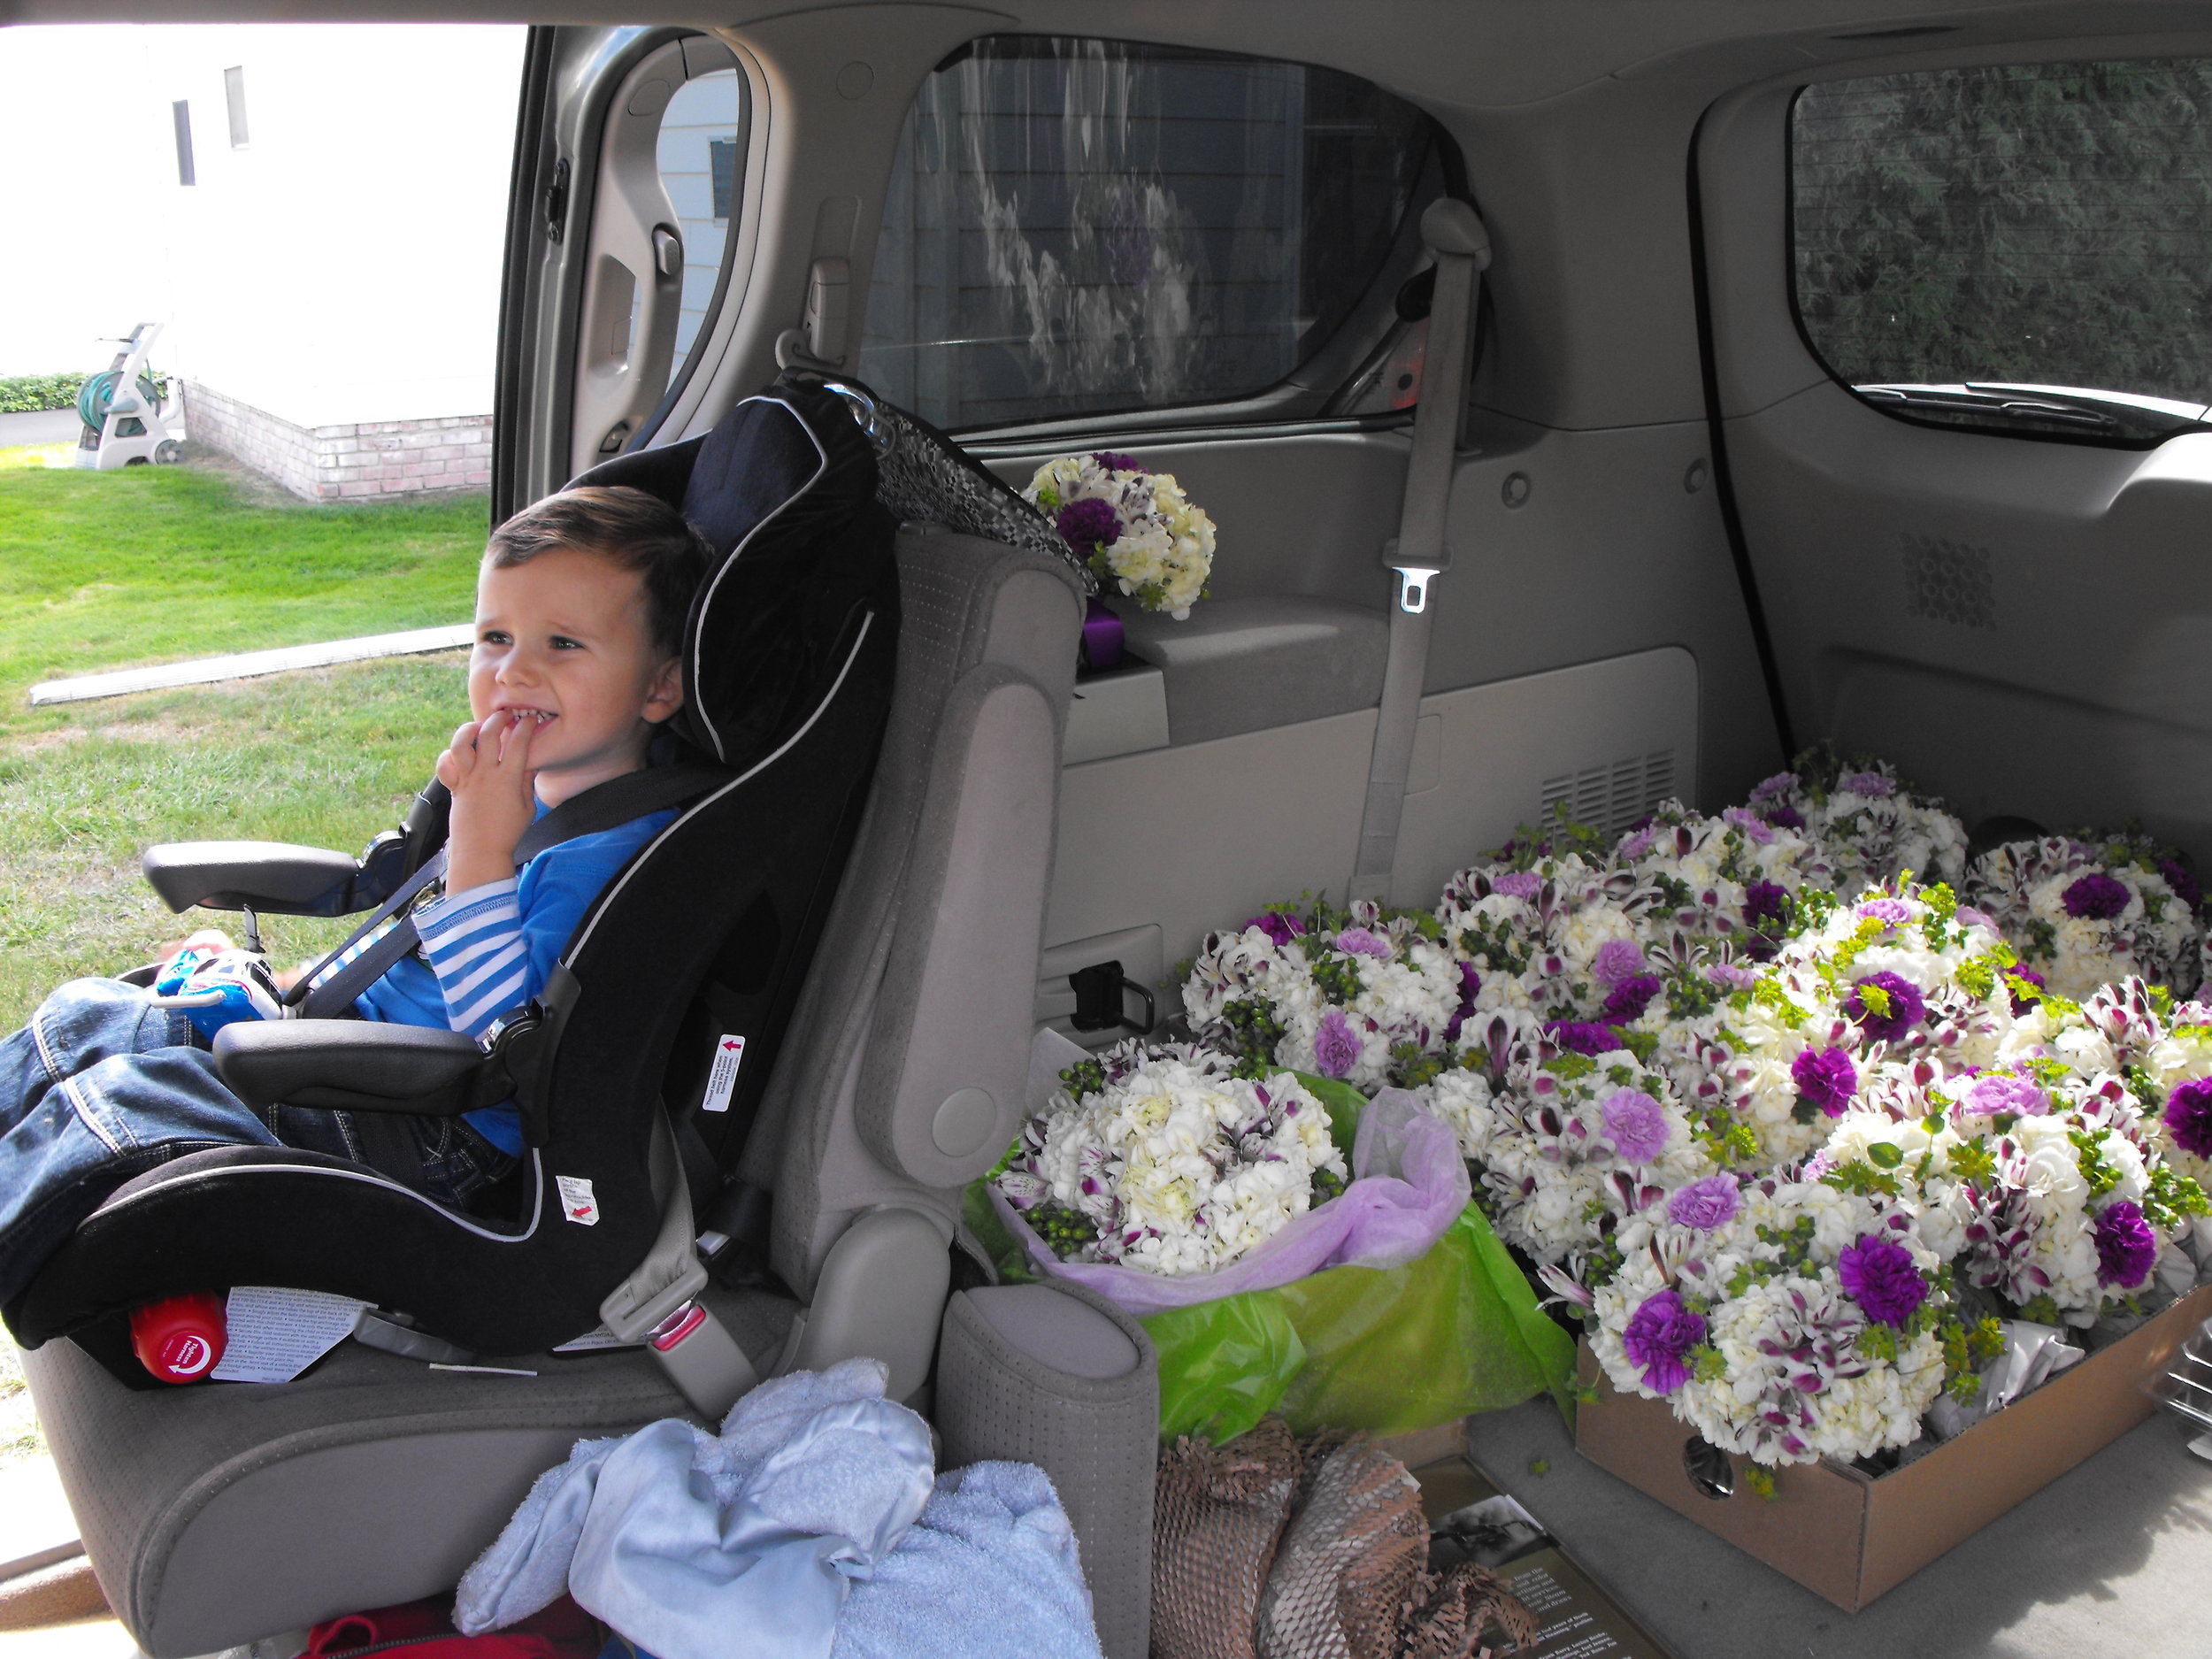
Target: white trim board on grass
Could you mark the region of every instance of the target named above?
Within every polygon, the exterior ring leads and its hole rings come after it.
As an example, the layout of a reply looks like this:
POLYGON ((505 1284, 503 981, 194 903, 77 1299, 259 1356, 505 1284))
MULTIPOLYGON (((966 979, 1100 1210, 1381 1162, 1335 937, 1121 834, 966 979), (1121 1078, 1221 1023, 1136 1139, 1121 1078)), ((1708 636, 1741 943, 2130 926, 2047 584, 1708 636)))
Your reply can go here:
POLYGON ((29 703, 33 706, 77 702, 402 655, 424 654, 467 647, 473 643, 474 626, 464 624, 211 657, 40 683, 30 687, 29 703))

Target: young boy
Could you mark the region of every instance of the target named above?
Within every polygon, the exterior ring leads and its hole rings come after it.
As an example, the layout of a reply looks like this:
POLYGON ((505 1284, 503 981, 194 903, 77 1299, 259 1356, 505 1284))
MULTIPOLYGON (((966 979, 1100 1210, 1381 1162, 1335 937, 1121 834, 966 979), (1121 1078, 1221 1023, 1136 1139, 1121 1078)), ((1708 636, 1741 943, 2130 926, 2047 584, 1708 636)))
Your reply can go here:
MULTIPOLYGON (((539 815, 595 785, 647 764, 649 743, 682 703, 680 649, 687 610, 710 557, 703 541, 672 508, 635 488, 584 488, 557 494, 516 515, 492 534, 479 574, 475 641, 467 671, 471 713, 436 765, 452 797, 443 893, 415 906, 420 951, 400 960, 354 1001, 360 1017, 477 1034, 541 992, 576 925, 605 883, 676 814, 672 809, 553 845, 515 869, 516 844, 539 815)), ((12 1298, 86 1215, 123 1182, 167 1160, 217 1144, 288 1145, 376 1164, 444 1202, 457 1204, 508 1172, 524 1147, 511 1104, 452 1118, 401 1118, 412 1147, 371 1156, 359 1125, 346 1113, 283 1106, 262 1113, 223 1087, 207 1045, 185 1012, 119 980, 79 979, 51 994, 25 1028, 0 1042, 0 1303, 12 1298)))

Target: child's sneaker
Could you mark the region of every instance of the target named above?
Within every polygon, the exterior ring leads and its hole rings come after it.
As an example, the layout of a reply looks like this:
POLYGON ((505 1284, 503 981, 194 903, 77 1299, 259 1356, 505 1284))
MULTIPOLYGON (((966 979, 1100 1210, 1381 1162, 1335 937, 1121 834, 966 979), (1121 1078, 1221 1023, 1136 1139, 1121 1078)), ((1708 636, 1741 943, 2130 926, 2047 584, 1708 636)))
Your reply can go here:
POLYGON ((203 1038, 211 1039, 220 1027, 242 1019, 271 1019, 282 1018, 280 994, 263 956, 235 949, 219 949, 205 946, 189 946, 167 963, 153 988, 157 1005, 180 1008, 203 1038))

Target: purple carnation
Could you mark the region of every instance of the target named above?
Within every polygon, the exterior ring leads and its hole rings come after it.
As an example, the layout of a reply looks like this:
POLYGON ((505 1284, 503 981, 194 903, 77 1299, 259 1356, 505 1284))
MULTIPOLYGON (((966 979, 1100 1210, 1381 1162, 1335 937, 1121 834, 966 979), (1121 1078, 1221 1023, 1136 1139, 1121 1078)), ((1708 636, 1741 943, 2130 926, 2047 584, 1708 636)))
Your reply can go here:
POLYGON ((2000 1115, 2043 1116, 2048 1113, 2051 1102, 2047 1092, 2031 1080, 2007 1073, 1991 1073, 1975 1079, 1960 1099, 1961 1110, 1967 1117, 1995 1117, 2000 1115))
MULTIPOLYGON (((2040 990, 2047 985, 2044 975, 2024 965, 2018 965, 2005 971, 2005 977, 2024 980, 2040 990)), ((2040 998, 2025 997, 2015 991, 2010 994, 2010 1010, 2015 1018, 2022 1018, 2028 1014, 2040 998)))
POLYGON ((1904 1247, 1875 1236, 1863 1236, 1841 1253, 1837 1264, 1841 1286, 1871 1320, 1893 1327, 1901 1326, 1924 1302, 1928 1286, 1904 1247))
POLYGON ((1638 975, 1624 980, 1614 987, 1607 996, 1601 1013, 1601 1022, 1609 1025, 1624 1025, 1640 1018, 1662 988, 1661 980, 1650 975, 1638 975))
POLYGON ((2095 1218, 2094 1237, 2100 1264, 2099 1285, 2126 1289, 2140 1285, 2149 1275, 2159 1254, 2159 1241, 2138 1205, 2127 1200, 2112 1203, 2095 1218))
POLYGON ((1894 794, 1895 785, 1893 780, 1878 772, 1864 771, 1843 775, 1839 781, 1839 790, 1869 798, 1886 798, 1894 794))
POLYGON ((2212 1078, 2184 1081, 2173 1089, 2164 1110, 2163 1120, 2177 1148, 2196 1157, 2212 1157, 2212 1078))
POLYGON ((1858 1024, 1870 1040, 1897 1041, 1924 1017, 1925 1001, 1918 988, 1894 972, 1882 971, 1855 980, 1853 994, 1843 1004, 1843 1010, 1858 1024), (1865 994, 1870 988, 1878 995, 1870 1000, 1865 994))
POLYGON ((1303 925, 1295 918, 1279 911, 1271 910, 1248 919, 1243 925, 1244 929, 1257 927, 1263 931, 1278 948, 1286 948, 1292 941, 1304 932, 1303 925))
POLYGON ((2158 858, 2154 867, 2193 913, 2200 910, 2203 901, 2202 888, 2191 872, 2174 858, 2158 858))
POLYGON ((1592 960, 1592 972, 1594 979, 1605 985, 1616 985, 1640 975, 1645 967, 1642 947, 1628 940, 1611 940, 1600 948, 1592 960))
POLYGON ((1913 918, 1912 908, 1903 901, 1894 897, 1884 896, 1870 900, 1855 907, 1854 914, 1864 918, 1869 918, 1880 920, 1887 926, 1898 926, 1910 922, 1913 918))
POLYGON ((1674 1224, 1709 1232, 1724 1225, 1735 1218, 1740 1207, 1739 1179, 1731 1173, 1722 1172, 1693 1181, 1676 1190, 1668 1202, 1667 1218, 1674 1224))
POLYGON ((1343 1012, 1332 1009, 1319 1020, 1313 1041, 1317 1071, 1333 1079, 1344 1078, 1360 1060, 1363 1047, 1343 1012))
POLYGON ((1594 1056, 1614 1051, 1622 1046, 1618 1035, 1612 1028, 1601 1024, 1583 1022, 1556 1021, 1545 1026, 1546 1035, 1563 1050, 1589 1056, 1594 1056))
POLYGON ((1063 537, 1077 554, 1087 557, 1114 542, 1121 534, 1118 518, 1110 503, 1096 498, 1083 498, 1065 503, 1056 515, 1056 525, 1063 537))
POLYGON ((1787 892, 1780 884, 1763 879, 1756 879, 1747 885, 1744 909, 1747 922, 1755 930, 1764 931, 1771 926, 1778 926, 1786 919, 1789 903, 1787 892))
POLYGON ((1458 965, 1460 991, 1458 1005, 1449 1018, 1446 1031, 1447 1041, 1456 1041, 1464 1020, 1471 1014, 1482 986, 1481 977, 1472 963, 1462 961, 1458 965))
POLYGON ((1145 470, 1133 457, 1122 453, 1101 451, 1093 453, 1092 458, 1096 465, 1110 472, 1140 472, 1145 470))
POLYGON ((1526 899, 1533 896, 1542 887, 1542 877, 1532 871, 1502 872, 1491 880, 1494 890, 1512 897, 1526 899))
POLYGON ((1629 1320, 1621 1338, 1628 1361, 1639 1368, 1643 1385, 1659 1394, 1670 1394, 1687 1381, 1691 1373, 1684 1357, 1706 1340, 1705 1318, 1687 1308, 1678 1294, 1671 1290, 1657 1293, 1641 1303, 1629 1320))
POLYGON ((1621 845, 1617 851, 1621 858, 1632 864, 1641 859, 1649 852, 1656 839, 1655 830, 1647 826, 1632 833, 1621 845))
POLYGON ((1793 772, 1786 772, 1768 777, 1754 787, 1750 793, 1749 799, 1755 804, 1763 804, 1781 800, 1798 787, 1799 778, 1793 772))
POLYGON ((1799 1053, 1792 1064, 1792 1079, 1801 1097, 1831 1118, 1842 1116, 1856 1087, 1859 1077, 1848 1055, 1840 1049, 1831 1048, 1816 1051, 1809 1048, 1799 1053))
POLYGON ((1337 949, 1343 952, 1386 960, 1393 955, 1392 948, 1386 941, 1365 928, 1355 926, 1344 929, 1337 934, 1335 941, 1337 949))
POLYGON ((1777 828, 1801 831, 1806 828, 1806 820, 1795 808, 1785 803, 1774 805, 1766 810, 1765 818, 1768 824, 1777 828))
POLYGON ((1651 1096, 1635 1089, 1620 1089, 1606 1099, 1601 1110, 1604 1133, 1624 1162, 1634 1165, 1649 1164, 1664 1150, 1669 1130, 1662 1107, 1651 1096))
POLYGON ((2093 872, 2082 875, 2066 887, 2061 896, 2062 905, 2070 918, 2108 920, 2119 915, 2130 902, 2131 892, 2122 882, 2101 872, 2093 872))

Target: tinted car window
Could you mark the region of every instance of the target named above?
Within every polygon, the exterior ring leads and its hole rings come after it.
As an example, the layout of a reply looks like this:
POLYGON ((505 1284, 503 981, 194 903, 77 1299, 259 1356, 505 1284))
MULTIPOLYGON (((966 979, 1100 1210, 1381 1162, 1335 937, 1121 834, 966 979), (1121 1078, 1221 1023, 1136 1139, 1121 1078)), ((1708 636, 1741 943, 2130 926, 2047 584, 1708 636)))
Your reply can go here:
POLYGON ((2095 437, 2154 437, 2212 401, 2212 59, 2037 65, 1934 71, 1847 81, 1807 88, 1793 108, 1792 176, 1796 298, 1806 336, 1837 376, 1903 412, 2095 437))
POLYGON ((1277 385, 1333 337, 1373 286, 1413 202, 1434 129, 1421 111, 1361 80, 1326 69, 1092 40, 1001 36, 983 41, 926 80, 902 133, 876 254, 859 372, 888 397, 945 427, 990 426, 1070 415, 1234 399, 1277 385))

